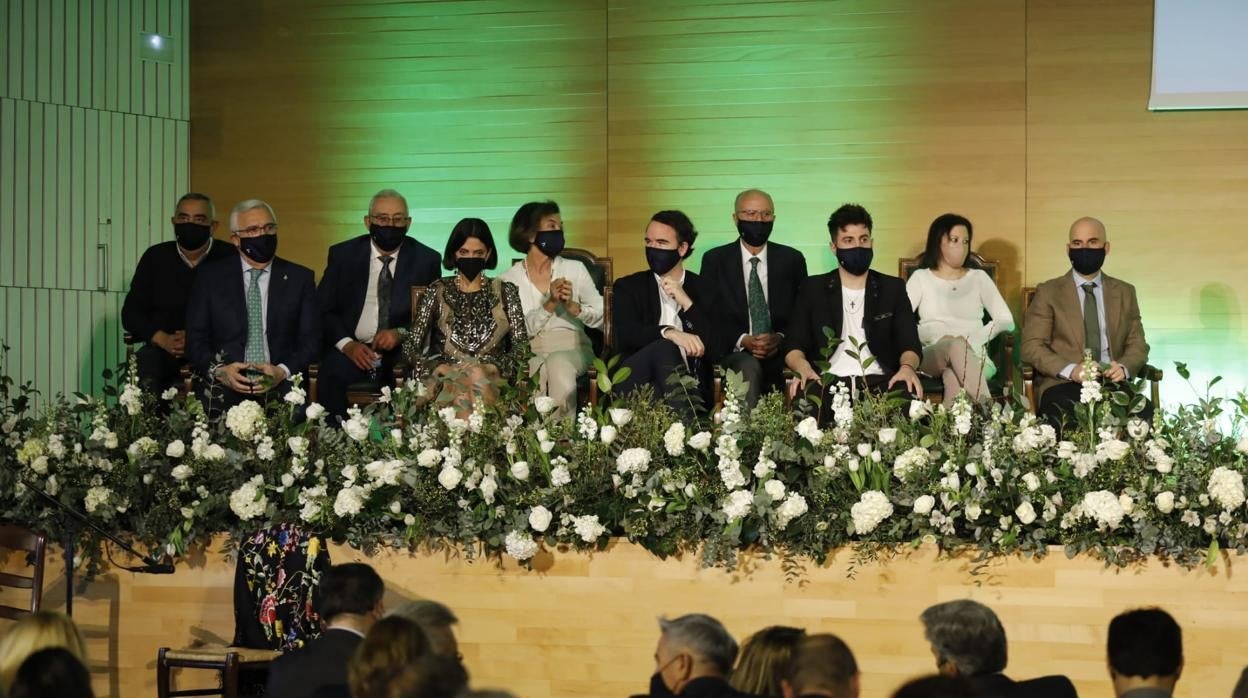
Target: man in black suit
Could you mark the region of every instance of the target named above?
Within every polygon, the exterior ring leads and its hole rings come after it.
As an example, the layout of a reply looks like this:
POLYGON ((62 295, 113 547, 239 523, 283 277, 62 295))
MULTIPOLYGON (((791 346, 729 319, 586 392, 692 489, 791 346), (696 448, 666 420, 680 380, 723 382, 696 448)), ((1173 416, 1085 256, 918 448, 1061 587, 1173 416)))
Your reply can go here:
POLYGON ((798 698, 802 696, 824 696, 834 698, 857 698, 860 693, 860 673, 853 653, 843 640, 832 634, 816 634, 803 637, 794 650, 787 670, 782 669, 781 690, 784 698, 798 698))
POLYGON ((401 352, 401 333, 410 324, 411 286, 426 286, 441 276, 441 259, 438 253, 406 234, 411 221, 406 199, 394 189, 385 189, 373 196, 363 223, 369 233, 334 245, 329 249, 327 266, 317 289, 327 347, 319 365, 318 382, 318 400, 331 415, 344 416, 347 410, 346 397, 348 385, 363 382, 391 383, 392 369, 401 352))
POLYGON ((138 376, 148 388, 158 392, 178 383, 181 363, 185 350, 186 311, 192 286, 200 268, 223 257, 233 257, 233 250, 228 244, 212 239, 217 223, 213 201, 204 194, 191 192, 183 195, 177 202, 171 221, 176 239, 159 243, 148 248, 139 261, 122 308, 122 324, 135 342, 145 342, 135 353, 138 376))
POLYGON ((324 630, 320 636, 298 649, 280 656, 271 663, 265 695, 286 698, 309 698, 326 689, 346 696, 348 661, 366 633, 383 614, 384 582, 371 567, 361 562, 333 566, 324 573, 318 586, 314 606, 323 623, 324 630))
POLYGON ((671 619, 659 619, 661 635, 654 654, 656 669, 652 679, 651 696, 686 696, 690 698, 740 698, 746 695, 737 691, 728 683, 738 652, 738 645, 722 624, 711 616, 694 613, 671 619))
POLYGON ((938 671, 943 674, 968 679, 982 698, 1076 698, 1077 694, 1072 682, 1065 676, 1049 676, 1023 681, 1014 681, 1003 673, 1008 661, 1006 632, 998 617, 989 607, 972 600, 965 599, 940 603, 926 609, 920 616, 926 637, 937 660, 938 671))
POLYGON ((688 397, 678 390, 669 394, 668 377, 683 367, 697 379, 703 405, 708 407, 713 345, 708 309, 710 295, 697 275, 684 269, 683 261, 692 251, 697 232, 688 217, 683 212, 671 210, 655 213, 645 232, 646 256, 649 269, 623 277, 614 284, 613 322, 616 350, 623 358, 623 364, 631 369, 631 376, 617 388, 623 393, 650 384, 656 396, 668 398, 674 407, 684 410, 689 406, 688 397))
POLYGON ((766 192, 751 188, 738 194, 735 201, 733 219, 740 238, 735 242, 709 250, 702 257, 701 276, 716 298, 711 312, 720 345, 716 352, 724 357, 721 362, 725 369, 740 372, 748 385, 747 404, 753 406, 763 391, 781 386, 784 361, 781 346, 799 289, 808 276, 804 256, 794 248, 769 241, 775 217, 773 200, 766 192))
POLYGON ((263 400, 271 390, 278 389, 279 396, 291 376, 304 371, 315 358, 321 335, 313 273, 306 268, 275 256, 277 244, 277 221, 269 204, 256 199, 240 202, 230 214, 231 240, 240 253, 207 265, 195 280, 187 313, 187 354, 196 373, 221 386, 224 400, 212 400, 213 409, 228 407, 248 398, 263 400))
POLYGON ((808 381, 818 384, 844 382, 873 391, 891 390, 898 383, 916 397, 923 397, 917 371, 922 352, 916 321, 904 284, 899 278, 869 270, 873 257, 872 218, 864 208, 855 204, 845 204, 834 212, 827 223, 839 264, 835 271, 808 278, 802 286, 784 343, 786 365, 800 376, 797 388, 806 389, 808 381), (812 363, 828 353, 825 330, 830 330, 837 341, 827 358, 827 367, 817 372, 812 363))
POLYGON ((1141 608, 1119 614, 1111 621, 1108 631, 1107 646, 1108 664, 1115 695, 1119 698, 1168 698, 1173 695, 1184 666, 1181 628, 1170 614, 1159 608, 1141 608))

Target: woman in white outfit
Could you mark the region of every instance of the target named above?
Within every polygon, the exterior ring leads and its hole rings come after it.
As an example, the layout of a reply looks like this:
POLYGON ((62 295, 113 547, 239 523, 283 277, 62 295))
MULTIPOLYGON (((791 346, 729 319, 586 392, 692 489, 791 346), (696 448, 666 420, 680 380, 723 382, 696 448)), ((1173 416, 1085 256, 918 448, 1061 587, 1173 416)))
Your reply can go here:
POLYGON ((923 345, 922 374, 942 378, 944 385, 943 402, 949 406, 963 388, 973 401, 985 401, 992 398, 986 382, 997 370, 986 353, 986 345, 1000 333, 1013 330, 1014 322, 1010 311, 992 279, 969 255, 973 231, 970 221, 956 214, 943 214, 931 223, 920 268, 913 272, 907 282, 907 291, 918 320, 918 334, 923 345), (985 311, 991 319, 984 322, 985 311))
POLYGON ((534 358, 530 361, 530 372, 539 375, 539 391, 556 400, 559 415, 576 412, 576 378, 585 372, 592 360, 591 343, 585 331, 586 327, 601 328, 603 320, 603 300, 584 263, 560 257, 565 242, 560 211, 555 201, 525 203, 514 215, 509 232, 509 241, 513 249, 526 255, 499 277, 518 286, 534 358))

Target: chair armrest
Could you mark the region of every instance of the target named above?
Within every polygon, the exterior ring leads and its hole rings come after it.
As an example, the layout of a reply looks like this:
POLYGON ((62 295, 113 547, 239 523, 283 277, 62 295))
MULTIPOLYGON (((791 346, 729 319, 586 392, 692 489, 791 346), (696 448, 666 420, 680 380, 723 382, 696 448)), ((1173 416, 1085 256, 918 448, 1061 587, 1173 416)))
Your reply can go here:
POLYGON ((1151 381, 1161 381, 1164 375, 1162 370, 1151 365, 1145 365, 1141 373, 1142 377, 1151 381))

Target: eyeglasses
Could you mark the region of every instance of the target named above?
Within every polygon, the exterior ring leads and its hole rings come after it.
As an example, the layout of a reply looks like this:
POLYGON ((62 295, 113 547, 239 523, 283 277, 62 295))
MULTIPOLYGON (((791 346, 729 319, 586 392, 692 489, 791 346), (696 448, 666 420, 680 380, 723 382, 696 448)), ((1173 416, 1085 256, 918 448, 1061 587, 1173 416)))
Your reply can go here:
POLYGON ((247 238, 256 237, 263 235, 275 235, 279 226, 275 223, 269 223, 261 226, 253 226, 243 229, 231 231, 236 235, 247 238))
POLYGON ((403 225, 409 223, 411 220, 410 216, 396 214, 392 216, 390 215, 376 215, 370 214, 369 217, 372 222, 376 224, 385 226, 394 225, 403 225))
POLYGON ((210 222, 209 217, 201 214, 199 214, 192 216, 182 213, 177 213, 174 218, 175 223, 181 223, 192 222, 198 224, 206 224, 210 222))
POLYGON ((774 219, 774 211, 768 211, 749 209, 751 210, 745 210, 737 211, 738 218, 744 218, 748 220, 761 220, 766 221, 774 219))

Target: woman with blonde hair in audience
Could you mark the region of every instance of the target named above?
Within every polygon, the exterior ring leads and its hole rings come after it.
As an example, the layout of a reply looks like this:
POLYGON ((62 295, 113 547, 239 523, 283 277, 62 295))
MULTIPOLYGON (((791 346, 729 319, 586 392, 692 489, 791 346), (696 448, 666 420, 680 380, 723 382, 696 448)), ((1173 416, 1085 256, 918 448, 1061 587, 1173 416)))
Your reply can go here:
POLYGON ((0 640, 0 690, 7 694, 22 663, 31 655, 40 650, 50 648, 64 648, 85 665, 87 661, 85 642, 79 630, 71 618, 63 614, 49 611, 37 611, 18 620, 0 640))
POLYGON ((961 391, 965 390, 972 401, 983 402, 992 398, 986 381, 995 373, 995 367, 985 350, 987 344, 1000 333, 1014 330, 1014 319, 995 283, 970 255, 973 228, 969 220, 957 214, 947 213, 936 218, 930 226, 925 249, 920 266, 907 280, 906 289, 918 321, 918 334, 924 348, 920 370, 925 375, 941 378, 944 384, 943 400, 945 405, 950 406, 961 391), (990 322, 984 323, 985 312, 990 322))
POLYGON ((805 635, 804 629, 785 626, 769 626, 750 636, 744 643, 729 682, 731 686, 742 693, 755 696, 781 697, 783 694, 780 683, 788 669, 795 650, 805 635))
POLYGON ((416 663, 421 657, 431 654, 430 643, 418 624, 406 618, 395 616, 387 616, 373 625, 353 654, 348 665, 348 685, 351 698, 386 698, 389 681, 400 668, 416 663))

